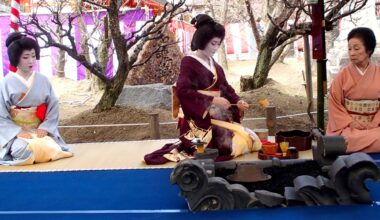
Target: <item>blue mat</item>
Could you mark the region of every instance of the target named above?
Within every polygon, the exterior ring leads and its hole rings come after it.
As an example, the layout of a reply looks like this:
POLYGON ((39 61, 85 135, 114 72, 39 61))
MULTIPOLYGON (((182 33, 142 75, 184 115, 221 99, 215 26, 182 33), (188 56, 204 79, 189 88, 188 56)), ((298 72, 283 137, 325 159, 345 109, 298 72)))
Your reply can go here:
POLYGON ((376 162, 377 166, 379 166, 380 168, 380 153, 372 153, 374 154, 369 154, 374 160, 376 162))
POLYGON ((120 219, 135 220, 147 220, 201 220, 205 219, 210 220, 258 220, 279 219, 306 220, 342 219, 346 220, 355 219, 378 219, 380 211, 379 206, 375 207, 361 206, 334 206, 330 207, 307 207, 285 208, 261 209, 224 211, 204 212, 173 212, 151 213, 147 212, 135 213, 125 211, 115 212, 105 212, 101 213, 91 212, 78 214, 69 212, 65 213, 37 213, 25 215, 0 215, 0 218, 9 220, 20 219, 26 219, 53 220, 57 219, 78 220, 82 219, 101 220, 105 220, 109 219, 116 220, 120 219))
POLYGON ((323 218, 340 219, 351 219, 356 218, 377 219, 380 212, 380 183, 367 182, 376 203, 372 205, 317 207, 303 207, 243 210, 208 212, 189 212, 185 200, 180 196, 178 186, 170 184, 169 179, 171 169, 155 169, 153 170, 81 171, 63 172, 39 172, 17 173, 0 173, 0 219, 128 219, 168 219, 195 220, 204 219, 237 219, 241 220, 250 219, 319 219, 323 218))
POLYGON ((154 209, 158 210, 163 209, 187 209, 187 205, 183 198, 179 197, 179 188, 175 185, 171 185, 169 180, 171 169, 148 170, 86 171, 54 172, 5 173, 0 173, 0 211, 15 211, 20 209, 25 211, 36 210, 125 210, 147 209, 150 210, 154 209))

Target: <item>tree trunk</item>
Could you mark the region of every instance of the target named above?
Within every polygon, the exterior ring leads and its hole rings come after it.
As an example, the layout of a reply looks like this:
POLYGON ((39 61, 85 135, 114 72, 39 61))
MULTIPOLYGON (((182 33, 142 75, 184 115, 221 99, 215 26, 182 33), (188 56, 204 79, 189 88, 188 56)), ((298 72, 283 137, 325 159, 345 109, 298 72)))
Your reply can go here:
MULTIPOLYGON (((224 43, 222 43, 219 50, 219 61, 226 72, 228 72, 228 63, 226 51, 226 47, 225 49, 226 44, 224 43)), ((226 18, 227 20, 228 4, 229 0, 225 0, 223 8, 223 12, 221 18, 222 16, 222 23, 225 27, 227 25, 226 18)))
MULTIPOLYGON (((82 50, 86 60, 90 61, 89 46, 88 48, 87 42, 89 39, 88 33, 82 17, 79 13, 77 18, 78 22, 80 31, 80 46, 82 50)), ((92 75, 91 71, 86 68, 86 79, 90 79, 93 78, 92 75)))
POLYGON ((263 2, 266 2, 262 4, 261 17, 263 21, 267 24, 270 23, 269 19, 267 15, 269 14, 271 15, 275 8, 278 3, 278 1, 274 0, 268 0, 263 2))
POLYGON ((265 86, 264 85, 269 73, 271 60, 272 58, 273 49, 270 48, 266 43, 262 42, 257 59, 255 70, 253 77, 253 88, 257 89, 263 86, 265 86))
POLYGON ((65 65, 66 61, 65 56, 65 51, 60 49, 58 49, 58 61, 56 65, 56 71, 57 77, 62 78, 66 77, 65 76, 65 65))
POLYGON ((249 0, 245 0, 245 3, 247 11, 249 16, 249 20, 251 28, 252 29, 256 44, 256 47, 259 48, 260 48, 261 40, 260 34, 259 34, 257 26, 253 12, 252 8, 251 7, 250 2, 249 0))
POLYGON ((100 78, 96 77, 91 77, 91 83, 90 81, 91 91, 94 93, 96 93, 100 91, 105 89, 105 84, 100 78))
MULTIPOLYGON (((277 45, 278 39, 279 30, 277 26, 270 22, 267 29, 259 47, 259 52, 255 69, 253 76, 253 87, 256 89, 264 86, 266 80, 268 76, 270 70, 275 61, 278 59, 281 53, 272 54, 277 47, 277 52, 282 52, 284 44, 277 45)), ((282 11, 278 17, 281 21, 282 18, 287 16, 288 11, 282 11)))
POLYGON ((251 76, 242 76, 240 79, 240 90, 241 92, 253 90, 254 89, 253 86, 253 77, 251 76))
POLYGON ((225 72, 228 72, 228 63, 225 49, 225 45, 226 44, 222 43, 218 51, 218 61, 219 63, 223 68, 225 72))
MULTIPOLYGON (((65 56, 65 51, 61 49, 58 49, 58 55, 56 67, 56 71, 57 77, 62 78, 66 77, 65 76, 65 65, 66 61, 65 56)), ((60 35, 58 34, 58 40, 60 44, 63 44, 63 40, 60 36, 59 38, 60 35)), ((57 30, 56 28, 57 33, 62 33, 61 32, 61 28, 63 27, 57 26, 57 30)))
MULTIPOLYGON (((214 6, 216 2, 215 1, 207 0, 207 5, 211 13, 211 15, 215 20, 218 16, 220 19, 219 18, 219 22, 225 26, 226 26, 226 20, 228 8, 228 1, 230 0, 225 0, 224 2, 222 11, 217 15, 215 12, 214 6)), ((228 64, 225 47, 225 43, 224 45, 223 41, 220 47, 217 52, 218 56, 218 63, 221 65, 225 72, 228 72, 228 64)))
POLYGON ((284 63, 284 61, 286 57, 290 50, 290 46, 291 48, 290 44, 289 44, 285 46, 285 48, 280 56, 278 60, 279 62, 284 63))
MULTIPOLYGON (((98 50, 96 56, 98 57, 98 61, 103 70, 103 73, 106 73, 107 64, 109 60, 109 50, 111 43, 111 35, 109 27, 109 20, 107 15, 104 19, 104 25, 103 23, 104 29, 104 33, 102 37, 101 35, 101 42, 98 48, 98 50)), ((96 77, 94 77, 91 81, 91 86, 94 91, 99 91, 105 89, 106 86, 103 81, 96 77)))
MULTIPOLYGON (((123 90, 124 85, 129 72, 131 70, 131 66, 129 62, 129 57, 128 55, 124 37, 121 33, 119 23, 119 7, 116 1, 111 1, 108 10, 108 22, 111 35, 116 51, 117 58, 119 62, 117 69, 116 74, 112 80, 107 81, 105 89, 103 95, 98 103, 95 107, 93 111, 96 112, 102 112, 111 109, 115 104, 119 96, 123 90)), ((107 38, 108 34, 104 37, 107 38)), ((107 33, 107 31, 104 32, 107 33)))
POLYGON ((93 112, 104 112, 102 111, 110 110, 115 104, 119 96, 123 90, 124 84, 126 80, 129 70, 126 64, 124 64, 120 63, 115 77, 110 83, 106 84, 104 92, 100 100, 93 110, 93 112))
POLYGON ((272 67, 281 57, 283 55, 285 56, 287 52, 286 50, 285 52, 286 47, 288 46, 287 42, 284 43, 280 46, 275 49, 272 53, 272 59, 270 63, 270 68, 272 68, 272 67))
MULTIPOLYGON (((104 74, 106 74, 107 64, 109 59, 108 56, 109 56, 108 51, 109 47, 111 42, 109 38, 103 38, 99 46, 99 48, 97 52, 97 54, 99 61, 100 65, 102 68, 104 74)), ((92 77, 91 80, 91 87, 94 92, 97 92, 105 89, 106 86, 104 82, 97 77, 92 77)))

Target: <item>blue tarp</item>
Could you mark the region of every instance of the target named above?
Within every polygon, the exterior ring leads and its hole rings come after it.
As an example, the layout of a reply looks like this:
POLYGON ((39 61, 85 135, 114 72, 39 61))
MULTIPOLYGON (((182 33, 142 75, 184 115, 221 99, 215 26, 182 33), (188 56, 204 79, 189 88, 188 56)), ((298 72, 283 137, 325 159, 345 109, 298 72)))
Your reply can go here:
MULTIPOLYGON (((323 219, 327 218, 334 219, 377 219, 380 212, 380 183, 368 182, 375 204, 369 205, 314 207, 267 208, 226 211, 202 212, 189 212, 185 199, 179 195, 179 188, 175 185, 171 185, 169 181, 171 169, 145 169, 143 170, 119 170, 85 171, 43 172, 0 173, 0 219, 18 219, 22 218, 35 219, 169 219, 191 220, 208 219, 237 219, 241 220, 248 219, 323 219)), ((377 154, 374 160, 380 160, 380 154, 377 154)))

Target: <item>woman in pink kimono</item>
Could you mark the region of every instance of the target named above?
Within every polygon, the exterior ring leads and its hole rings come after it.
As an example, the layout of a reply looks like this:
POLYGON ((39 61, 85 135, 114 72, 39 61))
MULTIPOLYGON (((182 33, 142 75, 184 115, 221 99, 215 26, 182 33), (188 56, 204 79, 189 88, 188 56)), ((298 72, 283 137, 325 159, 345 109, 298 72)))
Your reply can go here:
POLYGON ((348 51, 350 60, 350 64, 341 70, 334 79, 330 87, 329 102, 329 117, 327 129, 327 135, 340 135, 344 136, 347 146, 347 152, 363 151, 368 153, 373 152, 380 152, 380 113, 379 109, 380 105, 380 67, 370 60, 370 58, 374 51, 376 44, 376 39, 373 31, 368 28, 360 27, 352 30, 348 35, 348 51))
POLYGON ((49 161, 72 156, 72 154, 60 135, 57 128, 58 122, 58 100, 47 77, 33 70, 37 60, 39 59, 40 49, 36 41, 18 32, 9 35, 6 41, 9 60, 12 66, 17 68, 9 73, 0 83, 0 164, 5 165, 25 165, 49 161))
POLYGON ((157 164, 164 163, 170 160, 177 161, 186 158, 188 154, 192 155, 195 150, 194 139, 199 139, 205 143, 205 147, 218 149, 219 155, 218 160, 226 160, 254 150, 258 151, 261 147, 261 142, 253 132, 239 124, 243 112, 248 108, 248 104, 243 100, 241 100, 234 90, 227 82, 222 67, 216 63, 212 57, 216 52, 222 43, 225 36, 225 29, 221 24, 217 23, 208 15, 200 14, 193 19, 192 22, 197 30, 194 34, 191 44, 191 50, 195 52, 183 58, 181 64, 179 77, 174 88, 173 107, 173 117, 179 116, 180 142, 175 144, 167 144, 161 149, 145 156, 145 161, 149 164, 157 164))

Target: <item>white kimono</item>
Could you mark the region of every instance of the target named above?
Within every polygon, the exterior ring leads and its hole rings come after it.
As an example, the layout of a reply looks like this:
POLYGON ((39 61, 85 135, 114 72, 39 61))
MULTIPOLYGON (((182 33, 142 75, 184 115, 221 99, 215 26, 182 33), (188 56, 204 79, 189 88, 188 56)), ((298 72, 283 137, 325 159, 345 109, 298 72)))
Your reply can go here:
POLYGON ((34 73, 31 77, 32 81, 28 82, 24 80, 14 73, 9 73, 0 83, 0 164, 7 165, 24 165, 55 160, 62 158, 69 157, 73 155, 68 146, 61 137, 57 128, 59 117, 59 111, 58 100, 47 77, 39 73, 34 73), (36 130, 27 128, 21 125, 15 119, 15 114, 11 114, 11 110, 16 108, 19 109, 33 109, 43 103, 46 103, 46 114, 44 120, 38 122, 36 128, 44 130, 48 132, 48 136, 44 138, 37 138, 35 134, 36 130), (23 130, 29 132, 33 135, 32 139, 17 138, 17 135, 23 130))

